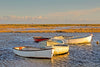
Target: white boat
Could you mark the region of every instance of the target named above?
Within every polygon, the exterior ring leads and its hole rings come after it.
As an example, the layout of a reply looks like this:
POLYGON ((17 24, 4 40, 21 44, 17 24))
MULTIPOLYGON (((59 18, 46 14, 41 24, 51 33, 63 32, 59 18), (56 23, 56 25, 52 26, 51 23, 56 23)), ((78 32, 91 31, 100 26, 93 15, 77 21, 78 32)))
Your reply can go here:
POLYGON ((55 55, 64 54, 69 52, 69 45, 55 45, 51 47, 54 48, 54 52, 53 55, 55 55))
POLYGON ((52 46, 60 44, 61 45, 66 44, 66 40, 62 39, 51 39, 47 41, 46 42, 47 47, 48 46, 52 46))
MULTIPOLYGON (((57 55, 61 54, 68 53, 69 49, 69 45, 65 44, 61 43, 63 44, 57 43, 53 44, 55 43, 51 43, 47 44, 47 41, 43 41, 39 43, 42 48, 53 48, 54 50, 54 51, 53 55, 57 55)), ((62 41, 62 40, 61 39, 61 41, 62 41)))
POLYGON ((13 50, 14 53, 20 56, 27 57, 41 58, 52 58, 54 51, 54 49, 50 48, 39 48, 27 46, 23 46, 21 47, 14 47, 13 50))
POLYGON ((89 35, 91 36, 80 37, 76 37, 66 40, 66 42, 70 44, 74 44, 85 43, 90 43, 92 40, 93 35, 89 35))
POLYGON ((70 44, 75 44, 86 43, 90 43, 92 40, 93 35, 92 34, 88 36, 78 37, 76 37, 64 39, 65 38, 60 37, 56 38, 58 37, 54 38, 52 38, 49 40, 47 42, 48 45, 53 44, 67 44, 65 43, 70 44))

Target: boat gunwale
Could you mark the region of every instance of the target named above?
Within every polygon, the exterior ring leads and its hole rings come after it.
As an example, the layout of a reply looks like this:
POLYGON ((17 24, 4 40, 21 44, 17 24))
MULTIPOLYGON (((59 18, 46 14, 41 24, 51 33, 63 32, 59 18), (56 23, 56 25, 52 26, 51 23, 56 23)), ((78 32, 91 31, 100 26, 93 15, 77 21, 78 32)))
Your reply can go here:
POLYGON ((19 50, 14 48, 16 47, 12 48, 15 50, 22 51, 41 51, 54 49, 55 48, 41 48, 38 50, 19 50))
MULTIPOLYGON (((70 38, 73 39, 78 39, 90 37, 91 35, 90 36, 86 36, 76 37, 70 38)), ((69 38, 68 40, 70 40, 69 38)))
POLYGON ((61 44, 57 44, 59 45, 53 45, 56 46, 70 46, 66 44, 67 45, 61 44))
POLYGON ((49 38, 33 38, 36 39, 51 39, 49 38))

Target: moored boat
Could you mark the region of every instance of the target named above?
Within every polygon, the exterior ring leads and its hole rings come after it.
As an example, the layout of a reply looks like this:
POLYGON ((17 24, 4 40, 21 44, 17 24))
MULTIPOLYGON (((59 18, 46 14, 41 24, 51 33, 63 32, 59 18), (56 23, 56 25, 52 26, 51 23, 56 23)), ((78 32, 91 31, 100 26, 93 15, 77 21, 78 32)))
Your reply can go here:
POLYGON ((50 39, 51 38, 46 37, 37 36, 33 37, 34 41, 37 42, 38 42, 50 39))
POLYGON ((27 57, 41 58, 52 58, 54 51, 54 49, 50 48, 39 48, 28 46, 23 46, 21 47, 14 47, 13 50, 14 53, 20 56, 27 57))
POLYGON ((47 43, 52 43, 50 42, 58 44, 59 42, 56 41, 56 42, 52 40, 53 39, 61 40, 62 39, 67 41, 62 41, 65 45, 65 43, 69 44, 73 44, 86 43, 90 43, 92 40, 93 34, 92 34, 88 36, 82 36, 70 38, 64 39, 65 38, 61 38, 57 37, 59 38, 55 37, 57 38, 53 38, 49 40, 48 39, 47 43))
POLYGON ((51 47, 54 48, 54 52, 53 55, 56 55, 68 53, 69 49, 69 45, 55 45, 51 47))
POLYGON ((61 43, 56 44, 50 43, 48 46, 47 41, 42 41, 41 43, 40 41, 40 46, 43 48, 49 48, 49 47, 54 49, 54 51, 53 55, 57 55, 67 53, 69 50, 69 45, 65 44, 61 44, 61 43))
POLYGON ((75 44, 86 43, 90 43, 92 40, 93 35, 91 33, 91 35, 83 37, 77 37, 66 40, 67 43, 71 44, 75 44))
POLYGON ((61 45, 62 43, 62 45, 66 43, 66 40, 62 39, 51 39, 46 41, 47 46, 52 46, 60 44, 61 45))

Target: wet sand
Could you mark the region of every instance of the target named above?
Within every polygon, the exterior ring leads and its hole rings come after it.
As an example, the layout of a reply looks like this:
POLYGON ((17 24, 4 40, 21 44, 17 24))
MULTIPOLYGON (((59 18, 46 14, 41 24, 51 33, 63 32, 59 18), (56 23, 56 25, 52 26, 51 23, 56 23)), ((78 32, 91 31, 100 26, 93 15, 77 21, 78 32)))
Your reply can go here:
POLYGON ((69 54, 60 55, 52 57, 52 59, 43 59, 27 58, 21 57, 14 54, 12 50, 13 47, 29 45, 38 47, 39 45, 39 44, 34 42, 32 37, 35 36, 43 36, 50 37, 58 35, 62 35, 73 36, 75 35, 80 36, 87 35, 90 33, 0 33, 0 67, 100 67, 100 44, 98 44, 97 46, 96 41, 100 41, 100 35, 99 35, 100 33, 93 33, 94 35, 92 43, 88 44, 84 44, 70 45, 70 47, 69 54))

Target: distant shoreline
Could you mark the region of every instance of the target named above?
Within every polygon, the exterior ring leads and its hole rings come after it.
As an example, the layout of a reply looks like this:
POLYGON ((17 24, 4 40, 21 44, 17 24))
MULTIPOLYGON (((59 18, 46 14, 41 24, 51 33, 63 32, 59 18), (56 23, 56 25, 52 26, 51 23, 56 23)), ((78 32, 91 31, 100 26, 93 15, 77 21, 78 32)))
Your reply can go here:
POLYGON ((100 24, 0 24, 0 33, 75 33, 76 32, 83 33, 87 32, 85 33, 89 32, 91 33, 92 32, 100 32, 100 24), (51 29, 55 29, 57 27, 67 27, 68 26, 72 26, 73 28, 66 29, 56 30, 49 30, 51 29), (81 26, 87 27, 88 26, 92 28, 82 28, 74 29, 75 25, 76 26, 82 27, 81 26), (39 28, 44 30, 24 30, 28 28, 34 28, 36 29, 39 28), (14 30, 16 29, 22 29, 20 30, 14 30))

